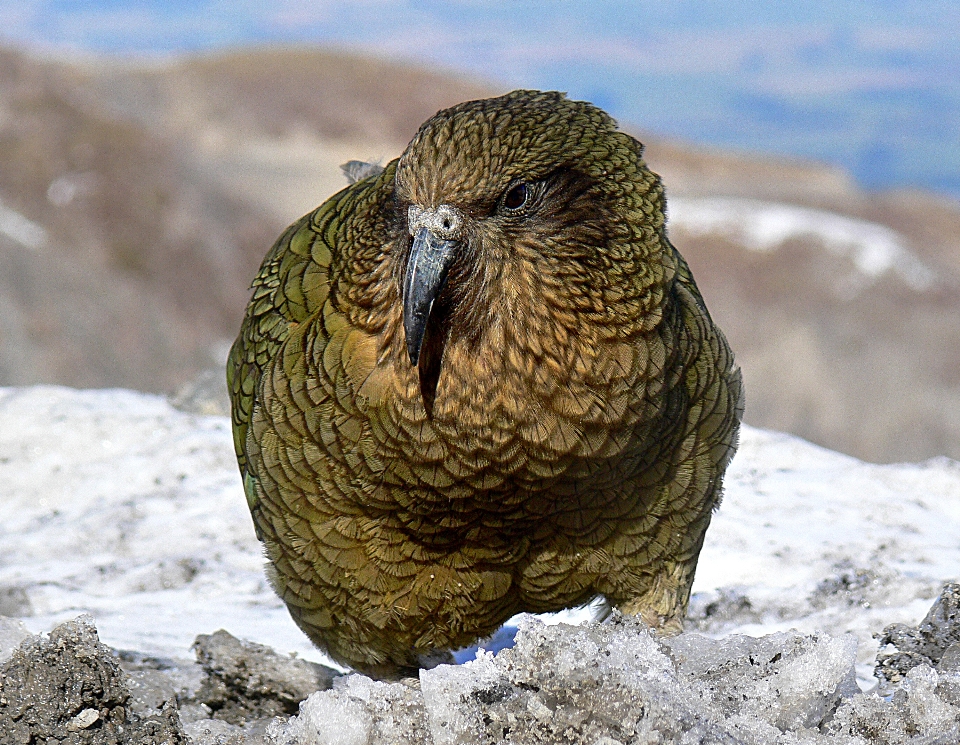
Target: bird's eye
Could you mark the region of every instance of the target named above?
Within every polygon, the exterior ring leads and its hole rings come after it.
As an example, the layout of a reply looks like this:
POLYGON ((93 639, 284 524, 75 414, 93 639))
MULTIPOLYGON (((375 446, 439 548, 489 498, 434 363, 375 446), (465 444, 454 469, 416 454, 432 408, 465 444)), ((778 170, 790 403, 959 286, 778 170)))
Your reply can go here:
POLYGON ((528 195, 528 188, 525 182, 520 182, 508 190, 503 197, 503 206, 509 210, 519 210, 526 204, 528 195))

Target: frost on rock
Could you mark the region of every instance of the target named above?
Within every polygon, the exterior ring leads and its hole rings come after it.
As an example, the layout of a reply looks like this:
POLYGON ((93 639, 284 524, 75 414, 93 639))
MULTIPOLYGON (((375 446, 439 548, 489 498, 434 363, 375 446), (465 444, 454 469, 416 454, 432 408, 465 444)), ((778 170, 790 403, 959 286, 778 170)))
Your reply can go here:
POLYGON ((54 629, 47 638, 36 636, 25 639, 7 662, 0 667, 0 742, 26 744, 52 742, 87 743, 91 745, 117 745, 128 743, 143 745, 185 745, 186 741, 175 709, 171 705, 149 716, 136 713, 130 706, 130 695, 125 676, 111 650, 100 642, 91 618, 81 616, 54 629))
POLYGON ((955 670, 960 660, 960 584, 947 584, 926 616, 916 628, 902 624, 894 624, 887 626, 879 637, 881 649, 878 655, 875 673, 884 692, 890 693, 911 669, 921 665, 936 666, 940 663, 955 670))
POLYGON ((420 673, 420 691, 400 683, 376 683, 356 674, 336 682, 332 691, 315 694, 302 704, 300 715, 271 731, 269 742, 285 745, 407 743, 450 745, 462 743, 568 744, 639 744, 757 743, 828 742, 820 728, 856 687, 852 676, 857 646, 854 639, 784 633, 758 639, 738 636, 716 641, 690 633, 665 641, 636 619, 617 616, 609 623, 546 626, 531 620, 521 624, 514 647, 494 655, 480 651, 476 660, 459 666, 442 665, 420 673))

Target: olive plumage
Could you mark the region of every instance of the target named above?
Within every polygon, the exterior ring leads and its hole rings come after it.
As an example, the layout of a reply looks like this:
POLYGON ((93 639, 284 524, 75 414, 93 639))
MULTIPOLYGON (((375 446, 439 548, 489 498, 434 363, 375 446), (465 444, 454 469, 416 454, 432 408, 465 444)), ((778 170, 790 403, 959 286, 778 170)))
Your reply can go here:
POLYGON ((272 583, 302 630, 334 659, 371 674, 389 678, 415 669, 422 657, 468 645, 520 611, 547 612, 585 603, 595 596, 668 632, 680 629, 705 531, 720 498, 723 473, 735 450, 742 407, 741 378, 724 335, 714 325, 686 264, 667 238, 662 184, 642 160, 642 146, 600 109, 555 93, 516 91, 505 96, 460 104, 429 118, 399 158, 380 168, 360 168, 360 179, 290 226, 266 256, 228 365, 236 450, 251 514, 266 551, 272 583))

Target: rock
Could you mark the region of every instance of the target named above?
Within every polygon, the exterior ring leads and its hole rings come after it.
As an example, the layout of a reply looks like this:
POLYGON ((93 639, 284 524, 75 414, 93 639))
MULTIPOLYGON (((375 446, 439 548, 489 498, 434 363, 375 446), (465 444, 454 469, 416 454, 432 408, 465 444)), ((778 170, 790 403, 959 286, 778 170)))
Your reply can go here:
POLYGON ((312 693, 330 688, 333 678, 340 674, 335 670, 297 658, 280 656, 267 646, 239 640, 222 629, 211 635, 201 635, 197 637, 194 648, 199 662, 208 676, 190 702, 209 707, 213 717, 239 726, 249 721, 283 715, 289 716, 297 712, 299 704, 312 693))
POLYGON ((888 626, 877 636, 880 646, 875 669, 875 674, 881 685, 881 693, 889 695, 904 678, 907 672, 913 668, 922 665, 937 666, 946 655, 949 667, 957 665, 957 650, 951 648, 960 643, 960 584, 950 584, 944 586, 940 595, 925 617, 917 627, 911 627, 901 623, 888 626))
POLYGON ((0 668, 0 732, 3 736, 2 742, 20 743, 61 742, 95 745, 117 745, 129 743, 140 745, 187 745, 174 707, 170 705, 154 715, 141 717, 129 708, 130 695, 125 676, 111 650, 99 641, 92 619, 82 616, 55 628, 47 638, 39 636, 27 638, 0 668))

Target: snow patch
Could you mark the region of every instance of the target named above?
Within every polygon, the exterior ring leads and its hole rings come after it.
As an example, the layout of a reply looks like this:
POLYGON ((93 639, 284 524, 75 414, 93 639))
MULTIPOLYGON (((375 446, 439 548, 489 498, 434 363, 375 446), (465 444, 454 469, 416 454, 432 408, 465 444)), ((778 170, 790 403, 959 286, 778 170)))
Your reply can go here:
POLYGON ((848 217, 827 211, 753 199, 716 197, 712 198, 671 198, 668 207, 671 225, 697 236, 715 234, 728 236, 753 251, 772 252, 790 240, 816 240, 827 250, 852 261, 861 276, 862 286, 868 286, 890 272, 897 276, 915 290, 922 291, 932 287, 936 275, 906 245, 900 234, 884 225, 848 217))
MULTIPOLYGON (((167 658, 189 658, 195 636, 224 628, 238 636, 330 665, 298 630, 264 578, 262 549, 255 538, 234 457, 228 418, 190 415, 174 409, 163 397, 118 390, 83 391, 43 386, 0 389, 0 592, 33 633, 49 631, 55 624, 86 612, 94 617, 104 643, 167 658)), ((858 638, 856 673, 862 689, 874 688, 875 635, 891 623, 918 624, 946 582, 960 580, 960 464, 943 458, 917 464, 873 465, 811 445, 793 436, 744 427, 739 451, 727 473, 724 501, 714 517, 700 559, 687 628, 713 638, 731 634, 759 636, 796 630, 809 636, 824 632, 840 640, 850 631, 858 638)), ((598 606, 542 617, 552 624, 575 624, 598 614, 598 606)), ((493 640, 490 649, 504 646, 504 640, 493 640)))
POLYGON ((29 249, 36 250, 45 246, 47 242, 47 232, 42 226, 30 220, 18 212, 0 202, 0 233, 29 249))

